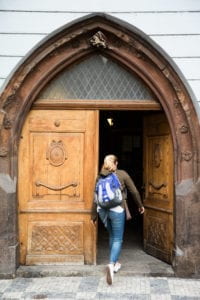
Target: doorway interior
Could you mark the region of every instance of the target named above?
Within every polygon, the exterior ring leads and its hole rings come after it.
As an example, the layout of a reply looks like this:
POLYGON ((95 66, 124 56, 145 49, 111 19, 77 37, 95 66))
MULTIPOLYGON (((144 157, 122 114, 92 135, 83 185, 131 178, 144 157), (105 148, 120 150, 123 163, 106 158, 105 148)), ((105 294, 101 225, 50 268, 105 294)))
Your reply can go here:
MULTIPOLYGON (((99 152, 99 168, 101 166, 104 156, 108 154, 115 154, 119 160, 119 168, 127 171, 133 180, 142 197, 143 167, 143 118, 144 112, 136 111, 100 111, 100 126, 99 143, 100 147, 99 152)), ((132 220, 126 221, 123 249, 123 253, 131 250, 142 249, 142 235, 143 227, 142 216, 139 215, 133 200, 128 197, 128 203, 131 214, 133 216, 132 220)), ((98 238, 97 261, 98 264, 104 264, 106 259, 108 259, 108 235, 100 220, 98 222, 98 238)))
MULTIPOLYGON (((108 154, 115 154, 119 160, 119 168, 127 171, 133 180, 143 200, 143 174, 144 170, 143 161, 143 129, 144 117, 153 112, 149 111, 116 111, 100 111, 99 142, 99 168, 101 168, 104 156, 108 154)), ((124 239, 120 260, 125 267, 126 265, 126 270, 136 268, 141 271, 157 268, 162 270, 168 269, 170 266, 164 262, 152 256, 145 253, 143 249, 143 216, 138 214, 138 210, 132 199, 128 196, 128 205, 132 216, 132 220, 126 221, 124 239)), ((108 234, 100 220, 98 222, 97 264, 107 264, 109 256, 108 241, 108 234)))

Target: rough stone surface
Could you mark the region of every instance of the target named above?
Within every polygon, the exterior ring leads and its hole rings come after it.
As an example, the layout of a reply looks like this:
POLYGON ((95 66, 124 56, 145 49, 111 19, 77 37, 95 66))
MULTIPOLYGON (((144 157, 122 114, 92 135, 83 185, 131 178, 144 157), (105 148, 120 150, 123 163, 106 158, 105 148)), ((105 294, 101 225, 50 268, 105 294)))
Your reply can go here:
POLYGON ((120 270, 114 277, 113 285, 109 286, 106 282, 105 273, 101 276, 79 277, 58 277, 36 278, 17 278, 10 280, 0 280, 0 295, 1 299, 83 299, 91 299, 134 300, 195 300, 200 299, 200 280, 196 279, 186 279, 161 277, 146 277, 142 276, 132 277, 120 276, 120 270))
POLYGON ((176 235, 176 243, 175 266, 175 271, 178 276, 199 276, 199 267, 200 258, 199 254, 200 232, 198 229, 200 226, 199 210, 200 202, 199 203, 200 195, 200 180, 195 184, 188 186, 188 190, 186 190, 184 185, 178 188, 180 196, 177 197, 176 207, 176 211, 182 211, 176 221, 176 229, 179 233, 179 235, 176 235))
POLYGON ((11 278, 14 276, 16 269, 17 257, 16 252, 17 247, 16 212, 16 204, 15 197, 16 199, 15 190, 16 182, 11 184, 9 187, 9 183, 11 183, 11 179, 7 176, 3 176, 1 173, 0 180, 0 278, 11 278))

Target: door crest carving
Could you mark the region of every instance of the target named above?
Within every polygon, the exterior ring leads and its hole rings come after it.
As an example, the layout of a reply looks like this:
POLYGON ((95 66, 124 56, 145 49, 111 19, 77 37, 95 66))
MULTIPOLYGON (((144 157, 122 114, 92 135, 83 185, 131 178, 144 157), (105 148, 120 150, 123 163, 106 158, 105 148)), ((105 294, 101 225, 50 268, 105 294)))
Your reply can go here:
POLYGON ((153 166, 157 168, 159 168, 162 160, 162 156, 160 144, 157 143, 153 145, 154 149, 153 150, 153 166))
POLYGON ((57 167, 63 165, 65 161, 67 158, 67 154, 65 148, 64 150, 64 145, 62 141, 60 140, 56 142, 57 141, 53 140, 47 150, 46 159, 50 161, 48 162, 53 166, 57 167))

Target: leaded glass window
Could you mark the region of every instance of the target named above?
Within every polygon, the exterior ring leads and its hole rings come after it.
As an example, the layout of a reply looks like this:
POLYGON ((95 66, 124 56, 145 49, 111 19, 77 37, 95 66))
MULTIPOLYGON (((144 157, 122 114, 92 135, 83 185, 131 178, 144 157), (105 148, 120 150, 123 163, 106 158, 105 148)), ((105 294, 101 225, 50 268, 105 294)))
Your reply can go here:
POLYGON ((118 100, 122 99, 133 100, 151 100, 155 98, 143 81, 136 75, 130 73, 119 65, 111 60, 101 55, 95 55, 78 64, 74 65, 70 68, 61 72, 53 79, 52 79, 39 95, 39 99, 58 99, 56 100, 65 99, 109 99, 118 100))

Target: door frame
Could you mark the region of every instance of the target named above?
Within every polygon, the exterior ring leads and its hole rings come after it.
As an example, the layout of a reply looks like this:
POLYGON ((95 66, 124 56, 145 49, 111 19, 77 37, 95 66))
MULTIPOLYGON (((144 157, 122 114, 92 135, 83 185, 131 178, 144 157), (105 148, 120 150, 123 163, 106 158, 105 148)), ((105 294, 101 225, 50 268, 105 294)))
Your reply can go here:
MULTIPOLYGON (((1 215, 6 217, 2 220, 0 237, 1 249, 0 254, 2 258, 0 265, 0 274, 14 275, 18 264, 18 255, 17 198, 16 194, 17 174, 18 146, 22 128, 28 112, 40 91, 56 74, 75 63, 86 58, 90 55, 100 53, 115 61, 131 72, 137 74, 154 93, 168 120, 172 134, 174 154, 174 174, 175 194, 174 201, 175 221, 175 244, 173 264, 176 274, 181 276, 196 275, 200 274, 200 269, 196 267, 200 264, 199 247, 200 234, 198 229, 200 225, 199 215, 200 211, 200 203, 198 197, 198 193, 200 186, 200 137, 199 110, 196 99, 190 90, 184 77, 164 51, 142 32, 133 26, 105 14, 93 14, 80 19, 65 26, 54 32, 37 45, 21 62, 6 82, 0 97, 1 108, 0 113, 1 136, 0 157, 0 163, 1 183, 0 196, 2 200, 1 215)), ((128 109, 136 109, 134 100, 128 109)), ((117 110, 117 103, 113 102, 111 106, 117 110)), ((90 100, 94 109, 95 101, 90 100)), ((69 108, 74 105, 69 103, 69 108)))

